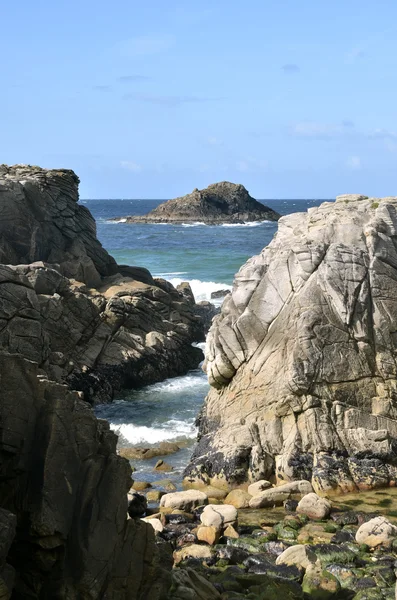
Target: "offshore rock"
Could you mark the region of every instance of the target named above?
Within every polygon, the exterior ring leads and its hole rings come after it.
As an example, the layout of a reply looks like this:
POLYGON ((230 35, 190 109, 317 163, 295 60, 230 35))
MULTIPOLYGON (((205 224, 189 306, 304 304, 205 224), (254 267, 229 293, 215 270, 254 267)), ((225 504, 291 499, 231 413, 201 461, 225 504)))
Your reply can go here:
POLYGON ((161 204, 146 215, 127 217, 127 223, 200 223, 212 225, 227 223, 241 223, 266 220, 275 221, 280 217, 278 213, 252 198, 244 186, 240 184, 234 184, 227 181, 213 184, 202 190, 195 189, 192 193, 166 202, 161 204))
POLYGON ((220 315, 215 318, 207 339, 205 367, 212 387, 200 417, 198 443, 186 472, 187 480, 225 480, 232 485, 275 477, 278 483, 308 478, 316 492, 361 490, 395 484, 397 477, 395 455, 397 447, 397 366, 396 362, 397 282, 397 197, 371 198, 354 195, 337 197, 336 203, 326 202, 317 208, 280 218, 278 231, 270 245, 246 263, 236 275, 232 293, 225 298, 220 315))
POLYGON ((19 356, 0 353, 1 388, 0 417, 1 426, 0 435, 0 585, 3 598, 9 597, 4 590, 13 588, 13 598, 48 598, 130 600, 149 598, 158 599, 162 593, 162 584, 154 582, 161 572, 152 526, 141 521, 127 518, 127 492, 131 484, 131 470, 128 461, 116 455, 116 437, 105 421, 96 419, 89 405, 81 400, 78 393, 69 391, 67 387, 39 376, 38 365, 19 356))

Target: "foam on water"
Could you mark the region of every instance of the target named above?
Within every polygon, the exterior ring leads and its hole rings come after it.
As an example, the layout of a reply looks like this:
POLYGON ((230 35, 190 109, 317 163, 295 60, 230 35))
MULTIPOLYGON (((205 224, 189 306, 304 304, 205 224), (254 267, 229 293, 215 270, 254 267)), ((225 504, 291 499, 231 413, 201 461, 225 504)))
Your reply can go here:
POLYGON ((170 283, 175 287, 181 284, 182 282, 187 281, 190 285, 196 301, 197 302, 204 300, 212 301, 211 298, 211 293, 216 291, 225 290, 223 289, 231 290, 232 286, 225 283, 218 283, 210 281, 203 281, 196 279, 187 279, 178 278, 174 277, 169 279, 170 283))
POLYGON ((194 439, 197 432, 193 420, 189 421, 183 421, 174 419, 167 422, 161 427, 157 427, 139 426, 132 423, 127 423, 119 425, 111 423, 110 428, 118 434, 122 436, 127 443, 134 445, 154 445, 164 441, 180 441, 188 439, 194 439))
POLYGON ((264 224, 272 223, 274 222, 267 220, 262 221, 247 222, 241 223, 232 223, 230 224, 226 223, 219 226, 223 227, 256 227, 260 226, 264 224))

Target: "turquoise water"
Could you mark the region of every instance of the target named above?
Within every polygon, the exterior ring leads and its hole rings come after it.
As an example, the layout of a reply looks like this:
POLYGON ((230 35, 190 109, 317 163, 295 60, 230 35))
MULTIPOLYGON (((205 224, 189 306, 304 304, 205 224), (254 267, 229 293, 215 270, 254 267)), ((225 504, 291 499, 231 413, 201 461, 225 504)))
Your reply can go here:
MULTIPOLYGON (((234 275, 249 257, 260 252, 271 240, 277 229, 277 223, 269 222, 232 226, 127 224, 121 220, 130 214, 144 214, 159 204, 161 200, 88 200, 83 202, 90 209, 97 221, 97 234, 105 248, 114 256, 118 263, 142 266, 148 268, 154 276, 163 277, 176 285, 182 281, 190 281, 196 300, 209 299, 212 291, 231 287, 234 275), (119 217, 119 222, 110 221, 114 217, 119 217)), ((185 447, 166 459, 174 468, 171 478, 179 485, 181 473, 189 458, 196 434, 195 420, 209 388, 205 374, 198 368, 186 375, 141 389, 121 392, 113 404, 99 406, 96 410, 97 415, 108 420, 118 434, 121 445, 151 446, 163 441, 181 441, 185 447)), ((269 200, 264 203, 283 215, 304 210, 318 205, 325 200, 269 200)), ((151 471, 157 459, 133 463, 138 472, 133 477, 150 481, 164 477, 151 471)))

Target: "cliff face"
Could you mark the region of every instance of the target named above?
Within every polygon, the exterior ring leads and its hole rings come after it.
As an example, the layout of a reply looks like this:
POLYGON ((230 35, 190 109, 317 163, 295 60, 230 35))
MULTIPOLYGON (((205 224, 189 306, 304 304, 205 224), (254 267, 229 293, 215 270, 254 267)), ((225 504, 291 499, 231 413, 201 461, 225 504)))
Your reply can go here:
POLYGON ((173 223, 202 222, 206 224, 239 223, 268 220, 274 221, 278 219, 280 215, 271 209, 252 198, 243 185, 226 182, 220 182, 209 186, 202 190, 195 189, 192 193, 163 203, 144 216, 132 216, 127 218, 127 222, 152 223, 173 223))
POLYGON ((21 165, 13 167, 0 166, 0 260, 8 265, 0 265, 0 348, 38 362, 43 373, 57 381, 68 381, 73 388, 84 391, 86 400, 92 402, 111 400, 114 388, 143 385, 181 374, 198 365, 203 355, 199 349, 192 347, 192 342, 204 340, 204 322, 193 302, 164 280, 154 280, 146 269, 118 265, 100 244, 95 235, 95 222, 88 210, 78 204, 78 179, 72 171, 51 171, 21 165))
POLYGON ((35 598, 79 600, 103 598, 132 600, 159 597, 162 581, 156 586, 153 580, 154 571, 160 572, 152 528, 140 521, 126 519, 127 493, 131 482, 129 462, 116 455, 116 436, 110 431, 107 423, 96 419, 88 405, 66 387, 39 377, 38 365, 16 355, 0 354, 1 391, 0 414, 0 517, 2 536, 2 558, 8 562, 1 572, 3 599, 10 596, 3 589, 11 590, 14 585, 13 599, 35 598))
POLYGON ((279 482, 300 479, 310 479, 315 489, 343 491, 395 484, 397 475, 397 374, 396 351, 397 294, 397 198, 367 198, 363 196, 341 196, 331 203, 280 219, 278 232, 270 245, 244 265, 236 276, 232 294, 225 299, 221 313, 215 320, 209 334, 206 353, 206 368, 212 388, 200 418, 199 442, 185 475, 191 479, 222 478, 232 484, 247 480, 253 481, 274 476, 279 482))
POLYGON ((99 285, 102 277, 114 274, 118 271, 115 260, 109 255, 96 238, 96 224, 91 214, 85 206, 78 204, 78 178, 72 170, 50 170, 24 165, 7 166, 0 164, 0 262, 7 264, 25 264, 40 261, 58 265, 58 270, 65 276, 85 283, 91 287, 99 285))

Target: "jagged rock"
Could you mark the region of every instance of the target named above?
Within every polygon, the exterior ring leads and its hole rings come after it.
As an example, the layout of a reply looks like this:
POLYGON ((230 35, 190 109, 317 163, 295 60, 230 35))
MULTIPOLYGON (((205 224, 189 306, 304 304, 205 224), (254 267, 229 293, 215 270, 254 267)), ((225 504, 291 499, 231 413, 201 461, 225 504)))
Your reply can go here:
POLYGON ((96 419, 89 405, 81 400, 78 393, 40 376, 38 365, 19 356, 0 353, 1 392, 0 413, 0 581, 12 581, 12 570, 8 569, 5 560, 13 565, 17 574, 14 592, 16 598, 99 598, 105 596, 111 600, 128 600, 132 597, 159 599, 164 581, 155 581, 155 573, 160 577, 159 558, 152 527, 142 522, 127 518, 127 492, 131 484, 131 471, 128 461, 116 455, 116 437, 106 422, 96 419))
POLYGON ((297 507, 296 512, 307 516, 311 519, 318 520, 322 520, 328 517, 330 513, 332 507, 331 503, 325 498, 320 498, 317 494, 313 493, 309 493, 302 498, 299 502, 297 507))
POLYGON ((13 265, 32 263, 38 261, 59 265, 59 271, 65 276, 85 283, 92 288, 99 285, 102 277, 112 275, 118 272, 117 264, 102 246, 96 236, 96 224, 89 210, 83 205, 78 204, 78 178, 72 170, 50 170, 24 165, 7 166, 0 164, 0 262, 13 265))
POLYGON ((162 442, 156 447, 145 448, 137 447, 121 447, 119 450, 119 454, 124 457, 130 460, 136 459, 140 460, 145 459, 150 459, 157 456, 161 456, 171 454, 176 452, 180 449, 180 445, 173 442, 162 442))
POLYGON ((216 299, 223 298, 232 292, 228 289, 223 289, 221 290, 217 290, 211 293, 210 298, 212 299, 216 299))
POLYGON ((277 234, 268 247, 247 262, 236 275, 232 293, 225 298, 220 315, 215 318, 207 338, 205 367, 212 387, 199 420, 199 441, 186 472, 187 479, 219 478, 233 485, 275 476, 279 483, 303 478, 311 481, 316 492, 334 490, 342 492, 394 484, 397 475, 394 458, 397 441, 397 372, 395 359, 397 308, 397 198, 367 198, 363 196, 344 196, 303 212, 280 218, 277 234))
POLYGON ((220 182, 209 186, 202 190, 195 189, 191 194, 162 203, 145 216, 131 216, 126 219, 126 223, 178 223, 199 222, 207 224, 239 223, 268 220, 275 221, 281 216, 268 207, 253 199, 243 185, 226 182, 220 182))
POLYGON ((194 569, 188 567, 181 569, 174 569, 172 573, 172 587, 168 599, 171 600, 216 600, 221 599, 221 595, 211 583, 206 580, 204 576, 196 572, 194 569))

